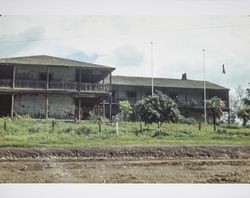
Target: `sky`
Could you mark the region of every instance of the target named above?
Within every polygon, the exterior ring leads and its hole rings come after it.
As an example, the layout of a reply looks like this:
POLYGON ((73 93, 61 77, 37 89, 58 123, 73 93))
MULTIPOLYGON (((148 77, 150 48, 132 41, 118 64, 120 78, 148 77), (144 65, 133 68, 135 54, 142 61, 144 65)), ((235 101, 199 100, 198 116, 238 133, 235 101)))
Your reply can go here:
MULTIPOLYGON (((173 10, 166 6, 170 12, 164 13, 162 9, 165 5, 162 0, 158 0, 158 4, 150 4, 151 1, 145 1, 144 10, 137 13, 129 12, 122 12, 95 13, 87 12, 83 14, 78 12, 71 14, 55 14, 39 12, 35 14, 31 11, 32 15, 17 11, 4 14, 0 17, 0 58, 21 56, 40 55, 48 55, 116 67, 114 75, 145 76, 151 76, 151 51, 153 55, 153 77, 176 78, 180 80, 182 73, 187 73, 187 79, 203 80, 203 58, 205 59, 206 80, 216 83, 232 90, 240 85, 244 88, 248 87, 250 70, 250 16, 246 13, 250 13, 250 9, 246 10, 246 6, 250 7, 250 1, 231 1, 221 0, 221 8, 226 7, 230 12, 224 11, 220 14, 217 2, 208 5, 202 14, 198 1, 191 1, 187 4, 181 0, 173 1, 167 1, 173 10), (226 74, 221 73, 223 63, 225 67, 226 74), (184 12, 185 5, 189 7, 189 12, 184 12), (148 12, 150 6, 153 12, 148 12), (203 56, 203 48, 205 52, 203 56)), ((133 7, 140 6, 136 0, 133 7)), ((9 3, 3 4, 8 8, 9 3)))

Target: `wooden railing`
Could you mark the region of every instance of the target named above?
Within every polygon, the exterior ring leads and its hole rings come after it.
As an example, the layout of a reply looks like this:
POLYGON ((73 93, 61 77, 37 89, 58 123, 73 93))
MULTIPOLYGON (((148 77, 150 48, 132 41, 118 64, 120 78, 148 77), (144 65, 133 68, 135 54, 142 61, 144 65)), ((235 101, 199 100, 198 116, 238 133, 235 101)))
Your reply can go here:
POLYGON ((30 80, 16 79, 15 82, 15 88, 19 88, 34 89, 45 89, 46 87, 46 81, 36 80, 30 80))
POLYGON ((12 79, 0 79, 0 87, 5 88, 13 87, 12 86, 12 79))
MULTIPOLYGON (((100 92, 104 93, 110 91, 110 85, 108 84, 88 83, 81 83, 74 81, 67 81, 63 80, 61 81, 57 81, 53 80, 55 81, 50 81, 48 87, 49 90, 67 90, 85 92, 100 92)), ((30 80, 16 79, 14 88, 23 89, 46 89, 46 81, 36 80, 30 80)), ((12 79, 0 79, 0 88, 11 88, 13 84, 13 83, 12 79)))

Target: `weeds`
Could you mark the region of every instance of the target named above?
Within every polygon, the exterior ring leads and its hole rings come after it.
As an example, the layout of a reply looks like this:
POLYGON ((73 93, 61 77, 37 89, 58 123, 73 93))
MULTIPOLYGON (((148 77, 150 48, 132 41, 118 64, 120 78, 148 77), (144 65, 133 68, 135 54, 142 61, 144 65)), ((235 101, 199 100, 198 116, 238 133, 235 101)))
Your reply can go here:
POLYGON ((161 129, 157 129, 157 125, 153 124, 148 126, 143 126, 136 122, 125 122, 119 123, 119 133, 116 133, 115 124, 103 124, 101 132, 99 132, 99 127, 97 123, 90 121, 64 122, 59 120, 35 120, 21 118, 23 119, 0 119, 0 146, 54 146, 83 146, 114 145, 165 144, 173 143, 184 144, 211 144, 209 143, 223 144, 227 143, 232 144, 250 144, 250 129, 232 125, 220 125, 215 133, 213 131, 213 127, 209 125, 203 126, 202 124, 201 131, 199 131, 197 124, 162 124, 161 129))

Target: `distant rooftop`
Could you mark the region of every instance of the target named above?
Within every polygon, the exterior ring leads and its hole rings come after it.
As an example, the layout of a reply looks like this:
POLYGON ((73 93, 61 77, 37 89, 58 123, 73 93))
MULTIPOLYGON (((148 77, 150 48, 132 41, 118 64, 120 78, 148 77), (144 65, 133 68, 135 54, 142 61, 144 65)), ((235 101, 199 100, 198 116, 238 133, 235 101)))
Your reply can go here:
POLYGON ((113 67, 106 66, 94 64, 83 62, 67 59, 56 57, 44 55, 36 55, 34 56, 15 57, 7 58, 1 58, 0 61, 0 65, 2 64, 9 65, 7 64, 26 65, 32 65, 37 66, 41 65, 48 66, 60 66, 73 67, 92 68, 104 69, 115 70, 115 68, 113 67))
MULTIPOLYGON (((203 81, 197 80, 183 80, 179 79, 161 78, 154 78, 154 86, 159 87, 178 88, 186 88, 203 89, 204 83, 203 85, 203 81)), ((149 77, 141 77, 123 76, 112 76, 112 84, 115 85, 121 85, 134 86, 138 86, 151 87, 151 78, 149 77)), ((228 89, 219 85, 206 81, 206 87, 207 89, 211 89, 228 90, 228 89)))

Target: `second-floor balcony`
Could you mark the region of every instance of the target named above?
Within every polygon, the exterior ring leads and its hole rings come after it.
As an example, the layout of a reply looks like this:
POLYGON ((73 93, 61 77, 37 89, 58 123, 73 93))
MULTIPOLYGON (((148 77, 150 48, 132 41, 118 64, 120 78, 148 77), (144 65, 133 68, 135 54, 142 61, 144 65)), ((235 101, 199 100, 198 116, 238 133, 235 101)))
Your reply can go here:
POLYGON ((88 83, 82 82, 80 83, 75 81, 57 80, 51 80, 48 84, 48 88, 47 86, 47 82, 42 80, 32 80, 16 79, 14 83, 13 83, 12 79, 0 79, 0 89, 3 88, 13 88, 13 84, 14 85, 14 89, 27 89, 54 90, 67 90, 71 91, 90 92, 95 92, 108 93, 110 90, 110 85, 108 84, 92 83, 88 83))

